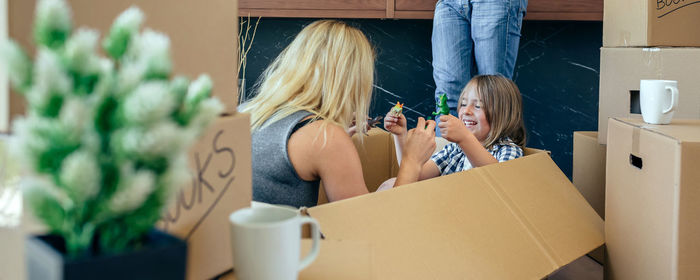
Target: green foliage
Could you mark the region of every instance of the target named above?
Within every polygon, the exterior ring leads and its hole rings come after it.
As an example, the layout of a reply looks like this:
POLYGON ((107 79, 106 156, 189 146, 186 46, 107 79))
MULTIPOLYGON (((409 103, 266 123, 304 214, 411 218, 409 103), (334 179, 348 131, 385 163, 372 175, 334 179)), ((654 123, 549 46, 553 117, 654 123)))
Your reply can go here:
POLYGON ((129 8, 118 17, 101 45, 110 58, 101 57, 97 49, 99 34, 95 31, 81 28, 73 33, 69 7, 64 0, 40 0, 37 5, 34 33, 38 53, 34 64, 15 42, 3 42, 0 49, 13 86, 27 98, 27 116, 14 121, 14 151, 30 176, 24 193, 27 204, 52 232, 63 236, 69 255, 75 257, 87 254, 94 249, 90 244, 99 244, 102 253, 119 252, 137 248, 145 235, 154 225, 184 179, 181 174, 189 174, 186 160, 189 147, 201 132, 216 118, 223 108, 219 101, 210 97, 212 84, 208 76, 202 75, 194 83, 182 75, 170 80, 172 65, 168 37, 152 30, 139 31, 144 16, 138 8, 129 8))

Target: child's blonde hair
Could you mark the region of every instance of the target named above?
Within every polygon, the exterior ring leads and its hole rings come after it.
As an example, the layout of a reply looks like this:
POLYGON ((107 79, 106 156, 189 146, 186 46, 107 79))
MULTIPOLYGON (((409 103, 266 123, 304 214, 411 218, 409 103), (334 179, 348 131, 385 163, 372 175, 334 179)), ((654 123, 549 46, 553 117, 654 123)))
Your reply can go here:
POLYGON ((500 75, 479 75, 472 78, 460 95, 460 101, 473 88, 480 99, 485 110, 486 118, 490 126, 490 130, 487 137, 483 143, 484 147, 489 148, 493 145, 500 139, 507 137, 511 138, 517 145, 524 147, 526 142, 526 134, 523 117, 522 102, 521 94, 518 88, 512 80, 500 75))
MULTIPOLYGON (((240 111, 251 113, 251 125, 253 130, 259 129, 268 121, 273 122, 281 119, 297 111, 305 110, 314 114, 316 119, 324 119, 321 131, 325 131, 325 126, 329 123, 336 124, 347 130, 350 126, 353 116, 357 121, 358 131, 363 132, 370 105, 374 75, 374 51, 364 34, 358 29, 339 21, 331 20, 320 20, 312 23, 304 28, 263 73, 256 96, 243 106, 240 111)), ((361 137, 364 133, 358 133, 361 137)))

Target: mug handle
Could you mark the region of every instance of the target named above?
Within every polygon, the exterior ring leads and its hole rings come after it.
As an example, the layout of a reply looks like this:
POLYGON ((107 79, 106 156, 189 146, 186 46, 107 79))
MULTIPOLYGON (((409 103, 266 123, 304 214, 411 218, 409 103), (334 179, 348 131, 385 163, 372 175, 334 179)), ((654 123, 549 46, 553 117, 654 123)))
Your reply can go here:
POLYGON ((662 113, 665 114, 666 114, 673 111, 678 105, 678 95, 679 93, 677 87, 667 86, 664 88, 667 90, 671 90, 672 99, 671 106, 668 108, 664 109, 662 113))
POLYGON ((307 224, 307 223, 311 225, 312 248, 309 254, 302 259, 299 265, 298 270, 299 271, 305 268, 313 262, 317 256, 320 250, 320 227, 317 221, 310 217, 300 217, 300 225, 307 224))

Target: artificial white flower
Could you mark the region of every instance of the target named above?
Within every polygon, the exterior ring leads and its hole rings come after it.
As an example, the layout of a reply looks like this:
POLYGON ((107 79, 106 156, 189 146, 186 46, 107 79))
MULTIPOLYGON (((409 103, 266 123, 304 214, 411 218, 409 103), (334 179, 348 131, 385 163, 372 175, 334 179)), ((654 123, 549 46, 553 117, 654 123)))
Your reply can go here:
POLYGON ((101 170, 97 161, 96 155, 86 150, 79 150, 70 154, 62 163, 60 173, 60 180, 69 195, 73 199, 76 204, 81 204, 90 199, 96 196, 100 189, 101 179, 101 170))
POLYGON ((94 74, 99 72, 101 67, 100 63, 101 63, 100 59, 96 54, 96 49, 97 41, 99 37, 99 33, 95 30, 84 28, 79 28, 66 43, 64 55, 74 70, 82 74, 94 74))
POLYGON ((72 27, 71 12, 67 4, 62 0, 42 0, 37 3, 35 21, 34 25, 35 37, 38 42, 52 48, 60 46, 70 33, 72 27))
POLYGON ((140 61, 135 61, 125 60, 118 71, 117 84, 116 83, 117 88, 116 90, 117 96, 122 96, 130 92, 139 85, 142 81, 147 69, 146 64, 140 61))
POLYGON ((4 67, 8 75, 11 82, 15 88, 23 89, 28 86, 31 81, 32 69, 31 70, 32 65, 28 57, 17 43, 13 41, 2 41, 0 45, 0 64, 4 67))
POLYGON ((123 111, 123 116, 127 124, 150 124, 167 117, 171 114, 175 107, 175 103, 174 96, 170 93, 168 83, 161 81, 144 83, 140 85, 127 95, 124 102, 121 106, 123 111))
POLYGON ((219 98, 212 98, 206 99, 198 104, 197 113, 188 125, 188 128, 192 128, 193 132, 197 134, 197 135, 218 117, 223 110, 225 106, 217 99, 219 98))
POLYGON ((137 33, 143 20, 143 14, 140 9, 133 6, 120 14, 113 24, 108 34, 103 43, 103 47, 107 53, 116 59, 121 59, 129 47, 130 43, 137 33))
POLYGON ((54 95, 68 95, 72 90, 72 82, 64 70, 59 57, 54 51, 44 48, 40 48, 36 60, 34 71, 34 85, 31 90, 27 92, 27 98, 30 105, 40 108, 48 106, 54 95))
POLYGON ((137 54, 138 58, 137 59, 142 61, 146 66, 146 78, 167 78, 172 70, 172 63, 170 57, 170 41, 168 37, 163 34, 147 28, 140 36, 137 36, 133 45, 134 50, 138 50, 137 54))
POLYGON ((28 199, 37 198, 50 199, 55 201, 65 210, 73 208, 75 204, 66 193, 55 185, 50 179, 45 176, 34 175, 25 177, 22 182, 22 191, 24 196, 28 199))
POLYGON ((171 203, 176 194, 182 187, 186 186, 187 182, 195 183, 193 174, 191 172, 188 166, 187 155, 186 153, 180 153, 173 157, 166 172, 161 176, 161 185, 165 188, 162 193, 163 197, 162 198, 167 204, 171 203))
POLYGON ((142 159, 153 159, 159 157, 169 158, 173 151, 178 151, 183 148, 187 141, 191 137, 172 121, 162 121, 148 128, 138 127, 129 127, 123 128, 115 132, 112 136, 112 148, 114 153, 142 159))
POLYGON ((129 167, 123 167, 120 176, 120 181, 117 187, 117 191, 113 195, 109 202, 109 208, 116 214, 121 214, 135 209, 142 205, 143 203, 154 190, 155 186, 156 178, 155 174, 151 171, 143 170, 134 171, 132 167, 128 166, 129 167))
POLYGON ((123 12, 116 18, 112 27, 114 29, 121 29, 128 30, 134 32, 138 31, 143 21, 144 16, 142 11, 138 7, 132 6, 123 12))
POLYGON ((195 104, 202 100, 206 98, 210 95, 212 88, 212 80, 208 75, 204 74, 201 75, 194 81, 190 84, 185 100, 186 104, 195 104))
POLYGON ((92 125, 94 121, 93 107, 88 106, 88 105, 84 99, 73 97, 67 97, 64 101, 59 114, 59 121, 66 129, 71 136, 71 138, 80 138, 86 128, 92 125))

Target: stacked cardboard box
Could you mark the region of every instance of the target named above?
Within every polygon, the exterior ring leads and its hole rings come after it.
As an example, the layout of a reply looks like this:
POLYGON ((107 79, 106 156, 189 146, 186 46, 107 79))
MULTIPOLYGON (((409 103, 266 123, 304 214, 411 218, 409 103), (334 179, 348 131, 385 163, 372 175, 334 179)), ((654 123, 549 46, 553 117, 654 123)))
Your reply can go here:
MULTIPOLYGON (((191 148, 188 161, 194 173, 157 226, 187 241, 188 245, 187 279, 210 279, 233 268, 228 225, 228 215, 237 209, 249 206, 252 197, 251 168, 251 144, 249 115, 235 112, 237 101, 237 58, 235 54, 237 47, 237 1, 223 0, 198 1, 194 0, 179 1, 175 4, 167 0, 98 1, 88 0, 68 0, 73 12, 74 27, 85 26, 96 29, 102 34, 106 34, 114 19, 123 11, 133 5, 137 6, 144 12, 145 18, 144 26, 166 34, 171 39, 171 51, 174 67, 172 72, 193 78, 202 73, 208 73, 214 82, 213 94, 225 104, 225 111, 191 148)), ((33 56, 34 50, 31 32, 35 1, 8 1, 10 37, 16 40, 33 56)), ((24 112, 22 101, 16 94, 10 94, 9 112, 14 116, 24 112)), ((8 108, 0 108, 0 113, 8 108)), ((25 269, 21 265, 15 269, 25 269)))
POLYGON ((700 55, 700 1, 630 0, 604 1, 603 44, 601 55, 598 142, 607 146, 607 154, 603 163, 605 171, 594 171, 603 178, 605 191, 606 249, 605 271, 607 279, 685 279, 696 277, 700 269, 700 255, 697 244, 698 229, 691 216, 698 217, 698 208, 687 204, 697 203, 698 195, 689 190, 698 187, 697 183, 689 182, 687 154, 692 154, 693 145, 684 142, 693 141, 692 130, 700 131, 700 127, 679 119, 700 119, 700 55), (639 106, 639 91, 641 79, 677 80, 680 95, 673 122, 669 125, 647 125, 642 122, 639 106))
MULTIPOLYGON (((237 46, 237 13, 238 1, 220 0, 197 1, 193 0, 178 1, 177 5, 173 5, 172 1, 164 0, 95 1, 91 0, 67 0, 73 11, 74 27, 84 26, 98 30, 102 36, 106 34, 116 17, 132 5, 137 6, 144 12, 145 18, 144 26, 166 34, 170 39, 174 73, 187 76, 192 79, 202 73, 209 73, 214 83, 214 93, 226 106, 225 113, 234 114, 237 101, 237 56, 235 55, 237 46)), ((33 57, 35 52, 32 31, 36 1, 7 0, 9 31, 9 37, 15 40, 27 50, 29 55, 33 57)), ((19 94, 11 93, 7 97, 10 102, 0 103, 0 122, 8 116, 10 121, 18 115, 24 114, 25 108, 24 100, 19 94)), ((0 132, 8 132, 2 127, 10 128, 6 122, 0 125, 0 132)))
POLYGON ((607 279, 697 279, 700 274, 700 180, 700 120, 686 120, 674 119, 670 125, 649 125, 638 119, 610 119, 607 154, 606 203, 606 222, 605 226, 607 251, 605 273, 607 279))

